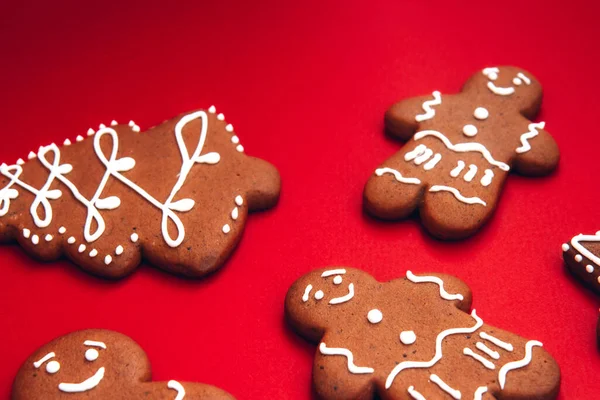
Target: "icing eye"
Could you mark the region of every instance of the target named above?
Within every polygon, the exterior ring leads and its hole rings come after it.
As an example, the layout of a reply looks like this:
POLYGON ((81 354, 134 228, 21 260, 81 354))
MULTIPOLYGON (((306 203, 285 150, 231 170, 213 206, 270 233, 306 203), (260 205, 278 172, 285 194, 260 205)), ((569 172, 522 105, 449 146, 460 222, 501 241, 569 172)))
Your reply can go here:
POLYGON ((400 333, 400 340, 403 344, 408 345, 413 344, 416 340, 416 334, 412 331, 404 331, 400 333))
POLYGON ((377 309, 373 309, 368 312, 367 317, 368 321, 373 324, 376 324, 382 321, 383 316, 381 311, 377 309))
POLYGON ((334 277, 333 282, 336 285, 338 285, 342 283, 342 276, 338 275, 334 277))
POLYGON ((586 271, 589 273, 593 273, 594 271, 594 269, 592 265, 587 265, 586 267, 586 271))
POLYGON ((46 366, 46 369, 47 373, 52 374, 53 374, 57 373, 60 369, 60 364, 58 361, 52 360, 54 361, 50 361, 46 366))
POLYGON ((522 84, 523 83, 521 79, 517 77, 516 76, 513 80, 513 84, 518 86, 522 84))
POLYGON ((493 81, 496 81, 494 80, 498 79, 498 74, 495 72, 491 72, 488 74, 488 78, 493 81))
POLYGON ((87 349, 85 353, 85 357, 87 361, 95 361, 99 356, 99 352, 95 349, 87 349))
POLYGON ((315 293, 315 299, 317 300, 319 300, 323 299, 324 295, 324 292, 321 290, 320 290, 315 293))

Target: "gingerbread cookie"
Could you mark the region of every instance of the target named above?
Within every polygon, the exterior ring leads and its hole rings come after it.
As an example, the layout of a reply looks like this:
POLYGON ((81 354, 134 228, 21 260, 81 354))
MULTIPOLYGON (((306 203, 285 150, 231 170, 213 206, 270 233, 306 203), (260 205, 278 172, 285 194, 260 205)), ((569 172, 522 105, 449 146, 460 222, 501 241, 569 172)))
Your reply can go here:
POLYGON ((544 129, 544 122, 535 123, 530 121, 538 112, 542 98, 542 87, 531 73, 516 67, 485 68, 468 79, 459 95, 443 95, 436 91, 432 95, 407 99, 392 106, 385 115, 386 129, 391 135, 408 142, 401 150, 382 164, 366 184, 364 191, 364 208, 373 215, 385 219, 403 219, 418 208, 424 226, 434 236, 445 239, 457 239, 472 235, 489 219, 495 208, 508 173, 512 171, 528 176, 545 175, 554 170, 559 160, 559 152, 555 141, 544 129))
POLYGON ((12 400, 91 399, 101 400, 110 399, 134 400, 139 399, 167 399, 180 400, 203 399, 234 399, 231 395, 218 388, 204 384, 179 382, 174 380, 166 382, 151 382, 151 372, 150 363, 146 355, 136 342, 124 335, 113 331, 92 329, 74 332, 56 339, 43 346, 30 356, 20 369, 13 384, 12 400))
POLYGON ((313 367, 313 387, 321 399, 373 399, 376 395, 383 399, 497 399, 513 400, 529 398, 542 399, 554 399, 557 395, 560 382, 560 370, 553 358, 543 349, 539 341, 529 340, 485 324, 475 310, 469 314, 472 296, 467 285, 455 277, 439 274, 415 275, 408 270, 406 277, 382 284, 361 270, 337 267, 308 273, 295 282, 287 293, 285 308, 287 319, 294 330, 306 339, 319 343, 313 367))
MULTIPOLYGON (((588 287, 596 293, 600 295, 600 230, 594 235, 588 235, 580 234, 572 238, 570 242, 562 244, 563 257, 568 270, 572 274, 580 280, 588 287)), ((598 344, 600 345, 600 318, 596 330, 598 344)))
POLYGON ((98 131, 89 130, 87 139, 80 135, 73 141, 67 139, 61 147, 53 143, 29 154, 28 161, 20 159, 13 165, 1 164, 0 169, 0 243, 15 239, 29 253, 42 260, 54 260, 64 255, 85 270, 104 277, 117 278, 127 275, 140 264, 142 256, 152 264, 174 273, 196 277, 212 272, 224 263, 240 239, 249 212, 273 207, 279 198, 280 178, 276 169, 269 163, 246 155, 232 125, 212 106, 206 111, 197 111, 176 117, 142 133, 134 122, 120 126, 115 120, 109 126, 101 125, 98 131))

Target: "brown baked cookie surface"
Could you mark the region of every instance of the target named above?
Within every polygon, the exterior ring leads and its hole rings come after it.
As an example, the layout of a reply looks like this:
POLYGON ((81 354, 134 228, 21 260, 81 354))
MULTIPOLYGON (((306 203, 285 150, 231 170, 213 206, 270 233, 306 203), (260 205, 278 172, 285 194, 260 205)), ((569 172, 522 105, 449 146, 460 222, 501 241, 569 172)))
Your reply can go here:
MULTIPOLYGON (((580 280, 583 284, 598 294, 600 294, 600 230, 594 235, 588 235, 580 234, 572 238, 570 242, 562 244, 563 258, 570 273, 580 280)), ((600 345, 600 318, 596 330, 598 344, 600 345)))
POLYGON ((407 99, 392 106, 385 114, 385 129, 392 135, 407 142, 401 150, 382 164, 368 181, 364 190, 364 208, 374 216, 390 220, 404 218, 418 209, 424 226, 432 235, 444 239, 458 239, 472 235, 486 223, 493 213, 506 177, 511 171, 528 176, 545 175, 554 170, 559 160, 559 152, 555 142, 545 129, 545 122, 534 123, 530 120, 538 113, 542 99, 542 87, 534 76, 521 68, 507 66, 487 68, 474 74, 465 84, 459 94, 444 95, 436 91, 431 95, 407 99))
POLYGON ((86 271, 105 277, 118 278, 127 275, 140 264, 142 257, 158 267, 177 274, 198 277, 214 271, 224 263, 240 239, 249 212, 273 207, 279 198, 280 180, 278 171, 269 163, 246 155, 233 128, 213 106, 206 111, 202 110, 178 116, 142 133, 136 123, 101 125, 99 131, 89 130, 87 138, 67 139, 62 146, 51 144, 29 154, 29 161, 18 160, 14 165, 1 164, 0 169, 0 242, 15 240, 29 253, 40 260, 54 260, 64 255, 86 271))
POLYGON ((318 344, 313 367, 313 386, 320 399, 359 399, 370 400, 374 398, 407 400, 440 399, 555 399, 558 393, 560 382, 560 371, 556 361, 543 349, 541 341, 529 340, 486 324, 474 309, 469 315, 472 297, 467 285, 455 277, 441 274, 415 275, 407 270, 406 277, 381 284, 367 273, 353 268, 333 267, 314 271, 298 279, 288 291, 285 302, 286 319, 298 334, 318 344))
POLYGON ((92 329, 74 332, 51 341, 33 353, 21 367, 13 383, 12 400, 95 399, 99 400, 112 399, 126 400, 147 399, 167 399, 180 400, 203 399, 234 399, 231 395, 218 388, 206 384, 179 382, 174 380, 166 382, 151 382, 151 372, 150 363, 146 355, 136 342, 124 335, 113 331, 92 329))

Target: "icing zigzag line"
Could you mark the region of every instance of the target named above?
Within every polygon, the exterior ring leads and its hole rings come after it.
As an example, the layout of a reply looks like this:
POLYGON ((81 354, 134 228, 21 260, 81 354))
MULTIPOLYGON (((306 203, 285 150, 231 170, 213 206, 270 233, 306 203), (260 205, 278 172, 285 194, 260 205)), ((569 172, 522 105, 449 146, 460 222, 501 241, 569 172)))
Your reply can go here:
POLYGON ((528 140, 536 137, 539 133, 536 129, 544 129, 545 125, 545 122, 541 122, 539 123, 532 123, 528 125, 528 132, 522 134, 520 138, 522 146, 516 149, 516 152, 520 154, 527 152, 532 149, 528 140))

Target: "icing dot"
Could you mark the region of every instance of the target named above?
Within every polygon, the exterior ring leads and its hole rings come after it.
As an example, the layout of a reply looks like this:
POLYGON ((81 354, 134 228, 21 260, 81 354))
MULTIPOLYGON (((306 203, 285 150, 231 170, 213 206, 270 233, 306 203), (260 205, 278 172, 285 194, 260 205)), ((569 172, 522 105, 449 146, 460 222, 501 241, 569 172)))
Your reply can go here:
POLYGON ((68 146, 72 144, 72 143, 68 138, 62 143, 66 146, 68 146))
POLYGON ((227 124, 225 128, 227 132, 233 132, 234 128, 233 130, 233 125, 231 124, 227 124))
POLYGON ((574 258, 576 262, 581 262, 583 258, 582 257, 580 254, 577 254, 574 258))
POLYGON ((31 239, 32 243, 35 245, 37 245, 39 242, 39 236, 37 235, 33 235, 31 239))
POLYGON ((239 139, 238 137, 234 135, 231 139, 232 143, 237 144, 239 143, 239 139))
POLYGON ((95 361, 99 356, 99 352, 95 349, 89 348, 91 349, 86 350, 85 355, 86 360, 89 361, 95 361))
POLYGON ((367 317, 368 321, 373 324, 376 324, 382 321, 383 316, 381 311, 377 309, 373 309, 368 312, 367 317))
POLYGON ((217 116, 217 119, 221 121, 223 121, 225 118, 223 113, 219 113, 217 116))
POLYGON ((416 340, 416 334, 412 331, 404 331, 400 333, 400 340, 403 344, 408 345, 413 344, 416 340))
POLYGON ((512 82, 514 82, 512 83, 518 86, 522 84, 522 80, 520 78, 516 77, 515 77, 512 82))
POLYGON ((587 265, 586 267, 586 271, 589 273, 593 273, 594 269, 595 268, 591 265, 587 265))
POLYGON ((338 275, 334 277, 333 282, 333 283, 337 285, 341 284, 343 279, 342 280, 342 276, 338 275))
POLYGON ((132 120, 130 120, 128 124, 129 127, 133 127, 135 124, 136 123, 132 120))
POLYGON ((30 160, 36 157, 36 154, 31 151, 30 151, 28 155, 28 159, 30 160))
POLYGON ((50 361, 46 366, 46 369, 47 373, 52 374, 53 374, 57 373, 60 369, 60 364, 58 361, 52 360, 54 361, 50 361))
POLYGON ((89 254, 89 256, 93 258, 93 257, 97 256, 98 252, 96 249, 92 249, 89 254))
POLYGON ((23 161, 20 157, 17 161, 18 166, 19 165, 23 165, 25 163, 24 160, 23 161))
POLYGON ((489 113, 487 109, 483 107, 477 107, 474 112, 474 117, 479 120, 484 120, 488 118, 489 117, 489 113))
POLYGON ((324 292, 321 290, 320 290, 315 293, 315 299, 317 300, 319 300, 323 299, 324 295, 324 292))
POLYGON ((138 125, 134 125, 132 128, 132 131, 139 133, 141 129, 140 128, 138 125))
POLYGON ((473 125, 472 124, 468 124, 463 127, 463 133, 467 136, 471 137, 475 136, 478 132, 477 128, 473 125))
POLYGON ((70 244, 74 244, 76 240, 75 237, 72 236, 68 238, 67 242, 70 244))
POLYGON ((239 212, 238 214, 238 209, 237 207, 233 209, 231 213, 231 216, 233 220, 237 220, 239 212))
POLYGON ((49 234, 48 233, 45 237, 45 239, 48 243, 49 242, 53 240, 53 236, 49 234))
POLYGON ((23 228, 23 235, 25 238, 29 238, 31 234, 31 231, 30 230, 25 228, 24 230, 23 228))
POLYGON ((58 231, 60 234, 64 234, 66 232, 66 228, 63 226, 61 226, 58 231))
POLYGON ((117 255, 121 255, 122 254, 124 250, 123 246, 119 245, 115 250, 115 254, 117 255))
POLYGON ((105 264, 108 265, 112 262, 112 257, 109 255, 107 255, 104 260, 105 264))
POLYGON ((242 152, 244 151, 244 147, 240 144, 239 143, 236 147, 236 149, 238 152, 242 152))
POLYGON ((242 206, 243 204, 243 198, 239 195, 235 197, 235 202, 238 206, 242 206))
POLYGON ((130 238, 131 238, 131 241, 135 243, 138 241, 139 237, 137 233, 133 233, 130 238))
POLYGON ((103 124, 100 124, 99 127, 101 129, 103 129, 107 127, 103 124))
POLYGON ((115 126, 119 124, 118 123, 116 120, 112 120, 111 122, 111 126, 115 126))
POLYGON ((208 111, 211 113, 215 113, 216 111, 216 107, 213 105, 209 107, 208 111))
POLYGON ((597 280, 600 285, 600 274, 597 279, 597 280))
POLYGON ((498 74, 495 72, 491 72, 488 74, 488 78, 491 80, 496 80, 498 78, 498 74))
POLYGON ((79 254, 80 253, 83 253, 85 251, 86 247, 84 244, 81 244, 78 249, 79 254))
POLYGON ((79 134, 76 138, 76 141, 79 142, 83 141, 85 139, 80 135, 79 134))
POLYGON ((229 225, 227 224, 225 224, 222 228, 223 233, 227 234, 228 233, 229 233, 231 229, 229 225))
POLYGON ((564 243, 563 245, 562 243, 562 248, 563 252, 565 252, 569 250, 570 246, 568 244, 564 243))

